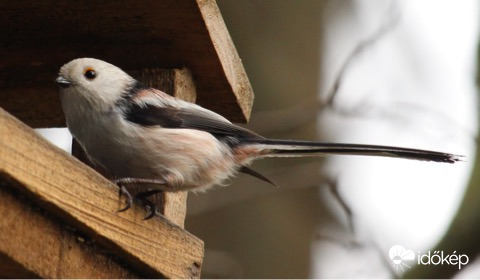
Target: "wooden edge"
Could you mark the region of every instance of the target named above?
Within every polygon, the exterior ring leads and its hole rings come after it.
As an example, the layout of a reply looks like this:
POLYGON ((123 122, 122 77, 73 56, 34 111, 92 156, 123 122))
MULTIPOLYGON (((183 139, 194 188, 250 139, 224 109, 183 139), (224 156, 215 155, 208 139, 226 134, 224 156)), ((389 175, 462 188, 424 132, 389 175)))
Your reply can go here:
POLYGON ((90 168, 62 150, 54 146, 2 109, 0 109, 0 172, 11 178, 22 186, 17 188, 41 206, 57 215, 65 222, 90 236, 99 244, 111 250, 114 254, 134 268, 151 277, 190 278, 199 278, 204 253, 203 243, 204 242, 160 216, 143 222, 144 211, 136 206, 127 212, 117 213, 121 203, 118 197, 118 188, 90 168))
POLYGON ((215 0, 196 0, 213 44, 220 61, 225 74, 244 116, 246 121, 248 122, 253 104, 254 97, 253 90, 250 83, 242 62, 226 26, 217 4, 215 0))
MULTIPOLYGON (((15 192, 11 180, 1 182, 0 195, 0 244, 0 278, 7 278, 139 278, 139 275, 134 274, 115 261, 107 254, 102 252, 96 248, 95 243, 89 244, 83 237, 76 235, 73 230, 69 230, 61 221, 41 211, 26 198, 15 192)), ((1 176, 4 181, 5 176, 1 176)))
POLYGON ((14 260, 0 252, 0 278, 4 279, 6 278, 10 278, 23 279, 30 278, 28 279, 38 278, 39 276, 34 273, 30 271, 14 260))

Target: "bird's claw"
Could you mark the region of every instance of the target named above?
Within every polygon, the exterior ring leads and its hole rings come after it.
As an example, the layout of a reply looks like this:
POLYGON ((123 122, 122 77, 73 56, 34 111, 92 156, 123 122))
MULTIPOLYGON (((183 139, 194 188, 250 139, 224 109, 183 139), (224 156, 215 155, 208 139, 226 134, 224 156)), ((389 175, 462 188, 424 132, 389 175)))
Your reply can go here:
MULTIPOLYGON (((136 194, 134 198, 132 196, 125 186, 126 183, 131 183, 135 179, 126 178, 122 179, 118 179, 114 181, 119 187, 119 196, 125 196, 126 200, 126 206, 116 211, 119 212, 123 212, 131 208, 134 199, 142 205, 143 205, 147 213, 143 220, 147 220, 153 218, 157 213, 157 207, 155 203, 146 198, 162 191, 159 190, 152 190, 136 194)), ((154 181, 157 182, 158 180, 154 181)))
POLYGON ((131 206, 133 202, 133 199, 131 195, 127 189, 122 185, 120 185, 119 188, 119 196, 121 197, 122 195, 125 196, 126 200, 126 205, 125 207, 118 210, 116 211, 119 212, 123 212, 129 209, 131 206))
POLYGON ((160 192, 161 191, 155 190, 150 190, 152 191, 148 191, 140 193, 136 195, 136 199, 138 199, 145 208, 147 214, 144 219, 145 220, 151 219, 151 218, 155 216, 157 209, 157 205, 153 202, 147 199, 149 197, 160 192))
POLYGON ((157 208, 155 204, 147 199, 146 198, 143 202, 145 205, 145 209, 147 213, 143 220, 147 220, 152 218, 155 216, 157 208))

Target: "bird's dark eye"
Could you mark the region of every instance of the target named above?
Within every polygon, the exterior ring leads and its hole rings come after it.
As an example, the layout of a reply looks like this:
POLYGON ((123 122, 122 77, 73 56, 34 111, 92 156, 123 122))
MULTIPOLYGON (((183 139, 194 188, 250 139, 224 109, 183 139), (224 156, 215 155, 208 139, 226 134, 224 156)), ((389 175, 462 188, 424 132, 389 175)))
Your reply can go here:
POLYGON ((95 70, 91 68, 87 68, 86 70, 85 68, 84 75, 87 79, 92 80, 97 76, 97 74, 95 70))

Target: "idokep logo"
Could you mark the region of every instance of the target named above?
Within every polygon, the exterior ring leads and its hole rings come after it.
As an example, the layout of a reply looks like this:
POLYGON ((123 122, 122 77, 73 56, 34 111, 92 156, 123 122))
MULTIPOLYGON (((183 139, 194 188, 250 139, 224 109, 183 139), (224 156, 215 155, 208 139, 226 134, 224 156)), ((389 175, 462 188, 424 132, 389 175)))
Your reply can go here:
POLYGON ((400 245, 395 245, 390 248, 389 252, 389 256, 394 266, 397 270, 400 270, 405 271, 406 268, 411 268, 412 263, 415 258, 415 254, 412 250, 408 250, 404 247, 400 245))
POLYGON ((446 254, 442 251, 434 251, 433 253, 429 251, 423 254, 418 250, 417 255, 411 250, 409 250, 404 247, 400 245, 395 245, 390 248, 389 252, 389 256, 391 260, 394 267, 398 270, 404 271, 408 268, 415 264, 420 265, 453 265, 458 266, 459 271, 464 265, 469 263, 469 257, 465 254, 457 255, 455 250, 452 254, 446 254))

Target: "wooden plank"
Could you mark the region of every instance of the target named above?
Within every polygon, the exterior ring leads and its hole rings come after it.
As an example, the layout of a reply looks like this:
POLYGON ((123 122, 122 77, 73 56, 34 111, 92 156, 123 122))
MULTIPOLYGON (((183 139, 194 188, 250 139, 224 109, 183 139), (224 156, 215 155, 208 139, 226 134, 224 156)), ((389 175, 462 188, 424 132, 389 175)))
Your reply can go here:
POLYGON ((152 0, 140 1, 114 0, 85 2, 46 0, 42 1, 24 0, 14 1, 0 0, 0 102, 0 106, 12 113, 25 123, 33 127, 65 127, 65 121, 60 112, 57 89, 54 80, 61 65, 77 57, 93 57, 105 60, 120 67, 128 72, 148 68, 189 68, 196 82, 199 104, 223 115, 232 121, 244 122, 248 119, 253 101, 253 92, 243 67, 214 0, 164 0, 160 1, 152 0))
POLYGON ((24 197, 14 194, 11 182, 3 182, 0 192, 0 238, 0 278, 35 278, 39 277, 46 278, 139 278, 141 274, 134 274, 116 262, 109 256, 95 248, 94 244, 87 244, 82 237, 76 235, 72 230, 68 230, 61 221, 41 211, 24 197))
POLYGON ((0 278, 4 279, 7 278, 25 279, 28 278, 32 279, 33 278, 37 278, 38 276, 30 271, 29 271, 21 265, 16 262, 5 255, 1 253, 0 254, 0 278))
MULTIPOLYGON (((251 86, 240 58, 225 24, 224 23, 221 13, 215 1, 205 0, 198 0, 197 2, 204 20, 212 42, 220 61, 226 77, 229 83, 232 88, 238 103, 243 111, 243 116, 250 116, 253 103, 253 93, 251 86)), ((201 104, 205 104, 209 102, 204 102, 200 99, 201 104)))
POLYGON ((37 135, 34 131, 0 108, 0 181, 14 181, 23 186, 16 189, 28 196, 42 207, 58 216, 65 222, 94 239, 99 244, 109 250, 130 266, 150 277, 189 278, 199 278, 204 250, 202 241, 184 230, 161 217, 156 217, 147 221, 143 221, 144 210, 137 207, 125 212, 117 213, 121 203, 118 197, 118 188, 90 168, 62 150, 52 145, 46 140, 37 135))

